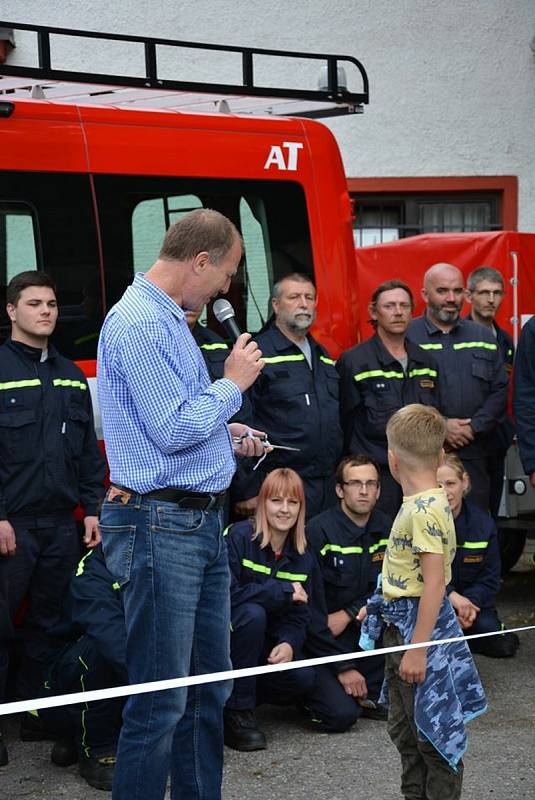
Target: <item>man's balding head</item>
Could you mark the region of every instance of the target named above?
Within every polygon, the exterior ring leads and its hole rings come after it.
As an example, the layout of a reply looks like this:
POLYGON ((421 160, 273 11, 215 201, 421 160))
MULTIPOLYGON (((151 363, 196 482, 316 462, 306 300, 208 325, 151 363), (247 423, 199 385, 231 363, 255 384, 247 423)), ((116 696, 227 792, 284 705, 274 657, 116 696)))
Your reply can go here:
POLYGON ((451 277, 456 278, 464 287, 464 280, 462 272, 455 266, 446 262, 438 262, 428 268, 424 275, 424 289, 427 289, 429 285, 435 285, 446 277, 451 277))
POLYGON ((440 262, 429 267, 424 276, 424 283, 422 291, 422 295, 427 305, 427 314, 430 319, 441 328, 451 328, 457 321, 460 315, 465 295, 463 274, 458 268, 451 264, 444 262, 440 262))

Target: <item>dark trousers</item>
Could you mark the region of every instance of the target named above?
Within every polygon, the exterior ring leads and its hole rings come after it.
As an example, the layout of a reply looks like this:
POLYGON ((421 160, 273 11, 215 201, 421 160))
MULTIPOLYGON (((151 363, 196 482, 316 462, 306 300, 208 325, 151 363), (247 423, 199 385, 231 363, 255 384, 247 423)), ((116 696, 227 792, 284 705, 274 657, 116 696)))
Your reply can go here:
MULTIPOLYGON (((277 632, 278 617, 270 617, 262 606, 251 602, 242 604, 232 611, 231 658, 233 668, 237 669, 265 664, 268 655, 278 641, 277 632)), ((290 704, 311 691, 315 680, 314 670, 309 667, 264 675, 235 679, 232 693, 226 705, 230 709, 242 710, 251 709, 264 702, 280 705, 290 704)), ((294 653, 294 660, 299 658, 300 653, 294 653)))
POLYGON ((487 455, 486 464, 489 480, 489 509, 492 517, 497 521, 500 504, 504 486, 505 464, 507 449, 499 448, 487 455))
MULTIPOLYGON (((400 753, 402 765, 401 792, 405 800, 458 800, 461 796, 463 769, 462 760, 458 764, 458 772, 454 771, 429 741, 419 739, 414 719, 414 684, 403 681, 399 675, 399 666, 405 651, 386 654, 385 676, 388 682, 389 697, 388 720, 388 734, 400 753)), ((385 647, 399 646, 403 644, 403 639, 397 628, 388 625, 383 638, 385 647)))
MULTIPOLYGON (((506 633, 493 637, 487 637, 480 639, 470 640, 468 643, 472 652, 495 658, 505 658, 514 656, 519 645, 519 640, 517 635, 513 633, 506 633)), ((503 627, 495 608, 488 608, 480 610, 473 625, 463 632, 467 635, 477 634, 497 631, 501 631, 503 627)))
POLYGON ((362 714, 362 708, 354 698, 347 694, 336 676, 326 664, 314 668, 316 678, 312 691, 307 694, 303 701, 313 724, 322 732, 334 733, 343 732, 349 729, 362 714))
POLYGON ((486 459, 484 457, 476 459, 463 459, 463 465, 470 478, 470 482, 471 486, 469 494, 469 500, 482 509, 488 512, 490 505, 490 496, 489 477, 486 459))
MULTIPOLYGON (((122 714, 125 698, 111 698, 84 704, 70 705, 40 712, 50 730, 59 737, 70 736, 75 739, 81 757, 98 757, 115 754, 120 731, 122 714)), ((47 682, 47 695, 64 694, 120 686, 127 683, 126 670, 121 674, 102 658, 90 637, 84 635, 63 650, 51 667, 47 682)))
MULTIPOLYGON (((56 517, 40 517, 11 520, 16 535, 16 552, 14 556, 0 556, 0 594, 0 619, 13 621, 25 597, 28 604, 21 627, 15 631, 23 644, 23 657, 16 683, 16 696, 21 699, 37 696, 43 680, 42 665, 49 655, 50 649, 47 633, 60 619, 62 597, 67 589, 73 569, 79 558, 79 538, 74 520, 69 516, 56 517)), ((4 700, 8 665, 9 632, 0 642, 0 700, 4 700)))

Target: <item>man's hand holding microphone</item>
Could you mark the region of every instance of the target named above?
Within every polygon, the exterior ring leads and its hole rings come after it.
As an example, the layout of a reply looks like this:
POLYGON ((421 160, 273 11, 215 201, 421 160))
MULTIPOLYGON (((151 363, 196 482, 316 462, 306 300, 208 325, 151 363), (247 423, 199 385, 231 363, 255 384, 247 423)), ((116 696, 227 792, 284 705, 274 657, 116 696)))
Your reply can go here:
MULTIPOLYGON (((234 343, 232 350, 225 362, 224 371, 224 377, 236 384, 243 394, 254 382, 264 367, 261 352, 249 333, 241 333, 235 319, 234 311, 231 305, 227 300, 220 298, 214 302, 213 309, 215 317, 223 326, 228 336, 234 343)), ((241 423, 230 423, 228 427, 235 442, 235 454, 246 457, 259 457, 265 454, 266 449, 263 442, 265 434, 241 423)))

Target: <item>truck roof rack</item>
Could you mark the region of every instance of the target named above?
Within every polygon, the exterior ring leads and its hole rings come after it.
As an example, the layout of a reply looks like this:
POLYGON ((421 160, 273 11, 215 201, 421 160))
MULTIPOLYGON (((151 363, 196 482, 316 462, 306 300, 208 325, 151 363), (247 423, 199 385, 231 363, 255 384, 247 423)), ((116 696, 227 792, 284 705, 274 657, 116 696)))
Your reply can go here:
POLYGON ((265 114, 318 118, 363 112, 363 105, 369 103, 369 86, 367 74, 362 64, 355 57, 253 48, 94 32, 0 21, 0 27, 9 31, 30 31, 37 37, 37 65, 0 63, 0 94, 5 98, 30 97, 78 104, 95 103, 134 108, 160 108, 198 113, 219 111, 244 114, 265 114), (127 43, 139 46, 144 62, 141 74, 133 75, 61 69, 59 59, 66 37, 113 42, 123 46, 127 43), (170 79, 162 77, 161 61, 169 61, 170 49, 183 62, 193 52, 202 55, 202 51, 222 54, 234 75, 241 71, 241 80, 227 83, 170 79), (321 67, 321 87, 313 89, 287 88, 283 86, 265 85, 258 79, 258 73, 264 71, 269 60, 271 70, 288 75, 288 64, 293 77, 311 79, 310 66, 321 67), (352 86, 356 76, 360 91, 349 91, 346 85, 346 68, 349 73, 352 86))

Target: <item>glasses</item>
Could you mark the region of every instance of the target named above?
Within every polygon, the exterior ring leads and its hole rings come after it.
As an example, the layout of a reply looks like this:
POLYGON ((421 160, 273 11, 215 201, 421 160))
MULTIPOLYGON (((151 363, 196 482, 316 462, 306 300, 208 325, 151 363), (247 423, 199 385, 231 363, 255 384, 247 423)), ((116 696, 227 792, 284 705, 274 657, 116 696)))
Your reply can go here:
POLYGON ((484 289, 486 290, 474 290, 473 294, 474 294, 486 300, 496 297, 496 298, 500 298, 504 296, 505 292, 502 290, 490 290, 484 289))
POLYGON ((377 489, 380 481, 374 480, 369 480, 365 481, 354 479, 355 480, 342 481, 343 485, 356 488, 360 490, 366 490, 377 489))

